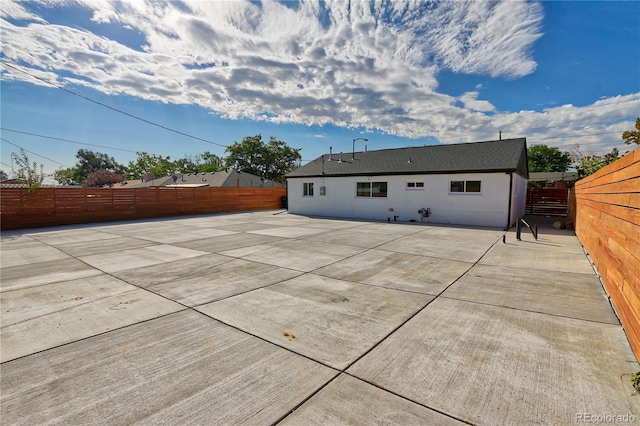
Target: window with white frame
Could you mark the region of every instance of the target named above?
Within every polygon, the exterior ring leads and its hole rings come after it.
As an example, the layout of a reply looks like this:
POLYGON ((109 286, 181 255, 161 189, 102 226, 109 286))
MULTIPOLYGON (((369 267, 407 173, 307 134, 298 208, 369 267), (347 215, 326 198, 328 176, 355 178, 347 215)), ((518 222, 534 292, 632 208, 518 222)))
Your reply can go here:
POLYGON ((304 182, 303 185, 303 196, 308 196, 310 197, 314 195, 314 193, 313 182, 304 182))
POLYGON ((406 189, 411 190, 413 190, 418 189, 416 190, 424 189, 424 182, 406 182, 406 189))
POLYGON ((459 181, 450 181, 450 188, 449 193, 481 193, 481 181, 473 180, 465 181, 461 180, 459 181))
POLYGON ((387 182, 357 182, 356 189, 356 193, 357 197, 369 197, 367 198, 376 197, 387 197, 387 182))

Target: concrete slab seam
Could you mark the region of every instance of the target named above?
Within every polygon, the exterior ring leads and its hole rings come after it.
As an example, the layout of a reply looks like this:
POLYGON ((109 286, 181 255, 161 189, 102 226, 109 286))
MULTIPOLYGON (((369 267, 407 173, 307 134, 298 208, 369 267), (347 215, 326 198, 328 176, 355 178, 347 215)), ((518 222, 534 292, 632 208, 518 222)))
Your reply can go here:
MULTIPOLYGON (((27 354, 8 360, 0 362, 0 364, 6 364, 41 353, 42 353, 62 347, 70 345, 100 336, 108 334, 117 331, 125 329, 130 327, 152 321, 172 315, 181 313, 191 308, 187 308, 172 312, 158 315, 152 318, 145 319, 131 324, 129 324, 109 330, 101 332, 75 340, 61 344, 53 346, 27 354)), ((202 313, 196 311, 197 313, 202 314, 202 313)))
POLYGON ((620 324, 613 324, 602 321, 593 320, 584 318, 580 318, 546 312, 530 310, 503 305, 461 298, 443 295, 442 298, 466 303, 470 303, 478 305, 489 306, 536 314, 547 315, 552 317, 569 319, 599 324, 607 325, 619 328, 620 324))
POLYGON ((423 311, 432 303, 437 299, 448 289, 457 282, 470 271, 473 267, 477 265, 480 261, 488 252, 495 245, 503 239, 501 235, 476 261, 457 278, 454 280, 421 308, 415 312, 379 340, 357 358, 346 366, 342 371, 344 371, 355 364, 372 351, 412 319, 423 311))

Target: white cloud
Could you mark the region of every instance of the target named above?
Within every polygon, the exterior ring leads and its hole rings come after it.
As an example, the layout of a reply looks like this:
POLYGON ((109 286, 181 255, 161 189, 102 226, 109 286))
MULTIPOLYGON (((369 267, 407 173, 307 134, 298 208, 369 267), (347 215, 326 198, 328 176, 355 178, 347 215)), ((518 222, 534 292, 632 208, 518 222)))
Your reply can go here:
POLYGON ((476 90, 471 92, 467 92, 458 98, 463 104, 465 108, 475 111, 484 112, 491 112, 495 111, 495 107, 489 102, 485 100, 478 100, 477 98, 479 94, 476 90))
MULTIPOLYGON (((313 0, 285 4, 275 1, 175 2, 83 0, 61 3, 55 7, 84 7, 94 14, 86 28, 98 28, 95 34, 84 28, 50 25, 16 1, 4 1, 1 13, 2 51, 5 59, 57 84, 81 84, 109 94, 123 94, 175 104, 198 104, 215 114, 232 119, 247 118, 274 122, 361 127, 409 137, 433 136, 446 143, 496 138, 499 130, 514 136, 541 136, 563 132, 578 135, 582 126, 624 121, 624 126, 639 109, 638 95, 605 99, 586 107, 558 107, 543 111, 499 112, 488 100, 480 100, 477 91, 468 92, 457 98, 438 92, 437 72, 442 70, 514 79, 533 72, 537 66, 532 56, 532 44, 541 36, 542 8, 539 3, 503 1, 493 2, 474 1, 422 2, 396 1, 318 2, 313 0), (102 25, 118 28, 125 34, 121 40, 108 39, 98 33, 102 25), (16 20, 27 21, 28 25, 11 23, 16 20)), ((26 75, 4 67, 3 78, 36 82, 26 75)))

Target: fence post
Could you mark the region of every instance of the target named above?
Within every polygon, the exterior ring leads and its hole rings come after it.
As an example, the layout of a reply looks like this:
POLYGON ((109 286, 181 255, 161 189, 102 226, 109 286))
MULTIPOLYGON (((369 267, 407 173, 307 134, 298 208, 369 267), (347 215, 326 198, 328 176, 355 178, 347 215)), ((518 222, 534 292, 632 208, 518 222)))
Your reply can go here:
POLYGON ((519 217, 517 218, 516 231, 516 238, 519 242, 521 239, 521 218, 519 217))

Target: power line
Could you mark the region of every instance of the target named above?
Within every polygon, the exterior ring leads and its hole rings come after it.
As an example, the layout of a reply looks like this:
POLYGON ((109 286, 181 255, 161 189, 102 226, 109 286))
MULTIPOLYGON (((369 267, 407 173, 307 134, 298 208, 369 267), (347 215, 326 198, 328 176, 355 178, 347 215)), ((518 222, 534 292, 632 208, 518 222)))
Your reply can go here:
POLYGON ((50 136, 43 135, 22 131, 1 127, 0 126, 0 130, 12 132, 26 135, 48 139, 76 144, 97 147, 114 150, 133 153, 137 153, 137 151, 129 150, 100 145, 81 142, 50 136))
POLYGON ((78 97, 103 107, 127 116, 145 123, 195 140, 222 147, 227 148, 227 145, 225 145, 214 142, 195 136, 176 130, 140 117, 135 115, 111 106, 78 93, 34 75, 15 66, 1 59, 0 63, 6 66, 40 81, 78 97))
POLYGON ((0 137, 1 140, 27 152, 52 162, 64 167, 69 167, 57 161, 28 150, 20 146, 5 139, 0 137))

